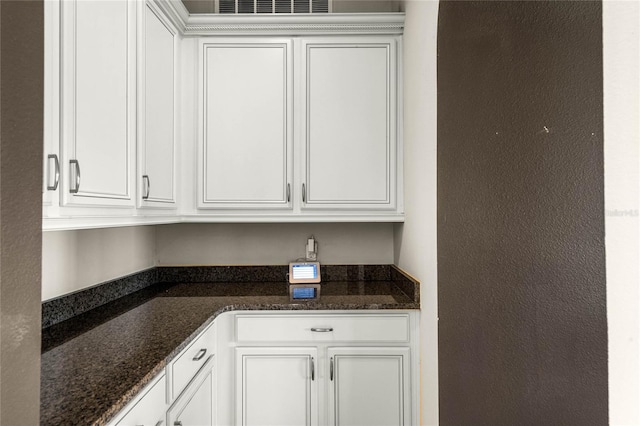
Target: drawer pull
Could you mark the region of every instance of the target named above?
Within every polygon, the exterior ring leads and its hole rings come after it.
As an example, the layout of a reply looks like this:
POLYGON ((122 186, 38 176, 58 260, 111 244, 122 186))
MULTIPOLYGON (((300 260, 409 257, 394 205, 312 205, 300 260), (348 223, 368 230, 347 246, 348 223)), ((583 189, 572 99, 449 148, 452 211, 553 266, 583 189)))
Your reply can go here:
POLYGON ((318 328, 314 327, 310 329, 312 330, 310 331, 315 332, 332 332, 333 330, 333 328, 318 328))
POLYGON ((174 426, 182 426, 182 422, 180 421, 175 421, 174 424, 174 426))
POLYGON ((193 361, 198 361, 202 359, 205 355, 207 351, 206 347, 202 349, 200 349, 197 354, 193 357, 193 361))

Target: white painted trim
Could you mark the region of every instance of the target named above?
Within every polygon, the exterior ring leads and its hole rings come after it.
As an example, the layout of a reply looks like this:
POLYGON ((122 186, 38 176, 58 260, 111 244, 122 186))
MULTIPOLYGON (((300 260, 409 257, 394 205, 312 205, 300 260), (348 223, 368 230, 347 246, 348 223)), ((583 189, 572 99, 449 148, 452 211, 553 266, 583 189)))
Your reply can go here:
POLYGON ((180 0, 153 0, 184 36, 230 35, 282 35, 293 36, 297 35, 346 34, 377 34, 400 35, 404 32, 405 13, 366 13, 292 14, 260 14, 250 15, 190 14, 180 0))
POLYGON ((87 216, 65 217, 43 217, 43 231, 75 230, 148 225, 175 224, 180 223, 402 223, 405 219, 403 214, 385 213, 378 214, 372 213, 332 213, 304 214, 276 213, 272 214, 262 213, 248 214, 244 213, 236 214, 227 212, 220 214, 174 215, 162 212, 156 215, 150 214, 143 216, 87 216))
POLYGON ((181 0, 148 0, 154 3, 180 32, 180 34, 184 34, 189 17, 189 13, 181 0))

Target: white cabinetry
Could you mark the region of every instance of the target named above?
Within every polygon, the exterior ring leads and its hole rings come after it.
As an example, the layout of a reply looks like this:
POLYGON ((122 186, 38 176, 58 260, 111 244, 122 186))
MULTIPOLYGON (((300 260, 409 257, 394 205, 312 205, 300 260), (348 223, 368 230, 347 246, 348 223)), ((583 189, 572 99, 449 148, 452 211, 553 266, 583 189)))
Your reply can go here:
POLYGON ((59 136, 60 124, 59 93, 60 87, 58 83, 60 76, 60 58, 58 54, 60 41, 60 10, 59 3, 54 1, 46 1, 44 5, 44 25, 45 29, 44 46, 44 121, 43 125, 44 165, 43 170, 44 174, 43 183, 43 217, 48 216, 59 203, 59 186, 61 175, 59 136))
POLYGON ((282 38, 277 36, 243 39, 208 37, 199 39, 197 59, 200 76, 197 92, 199 109, 197 162, 199 170, 198 176, 197 215, 237 220, 251 219, 261 221, 402 220, 402 150, 399 132, 399 53, 401 49, 399 36, 350 36, 282 38))
POLYGON ((411 402, 410 379, 410 349, 405 347, 366 347, 332 348, 327 349, 330 365, 329 408, 329 425, 375 426, 410 425, 411 402))
POLYGON ((213 408, 213 392, 214 388, 213 369, 213 359, 212 359, 204 365, 202 370, 193 380, 185 391, 169 410, 167 414, 168 424, 174 426, 212 426, 214 417, 213 408))
POLYGON ((236 348, 236 375, 237 379, 236 396, 236 425, 248 426, 275 425, 281 426, 318 425, 317 396, 317 379, 315 371, 315 364, 317 357, 317 349, 308 347, 302 348, 283 347, 277 348, 243 348, 236 348))
POLYGON ((135 141, 135 124, 136 2, 132 0, 84 0, 61 2, 61 34, 62 74, 61 83, 62 167, 68 170, 62 182, 63 206, 97 205, 133 207, 132 163, 135 141))
POLYGON ((218 394, 221 398, 235 390, 235 414, 227 411, 234 401, 227 398, 218 402, 218 423, 241 426, 260 425, 414 425, 418 418, 417 409, 418 383, 413 379, 418 372, 417 313, 376 311, 363 313, 341 312, 326 314, 290 312, 245 312, 223 315, 217 319, 221 338, 227 340, 228 349, 223 349, 223 339, 218 344, 218 394), (235 361, 235 375, 224 368, 235 361))
POLYGON ((207 39, 200 42, 202 83, 201 97, 200 156, 199 164, 201 178, 199 184, 198 207, 223 209, 236 208, 287 209, 291 207, 290 198, 292 175, 292 52, 290 40, 213 40, 207 39))
POLYGON ((140 207, 162 207, 175 208, 175 151, 176 129, 176 62, 178 47, 177 31, 156 7, 154 3, 148 1, 143 3, 144 7, 142 15, 139 41, 142 54, 139 57, 138 101, 139 105, 138 124, 138 160, 139 164, 138 183, 138 198, 140 207))
POLYGON ((321 39, 303 39, 302 46, 305 61, 301 64, 305 85, 304 89, 305 101, 301 109, 305 122, 305 136, 301 151, 304 155, 303 196, 303 208, 310 208, 394 210, 396 206, 396 159, 398 152, 396 121, 397 109, 397 40, 389 37, 361 37, 355 38, 321 39))
POLYGON ((123 411, 109 424, 113 426, 155 426, 162 423, 165 419, 166 407, 166 384, 165 375, 163 374, 151 382, 123 411))

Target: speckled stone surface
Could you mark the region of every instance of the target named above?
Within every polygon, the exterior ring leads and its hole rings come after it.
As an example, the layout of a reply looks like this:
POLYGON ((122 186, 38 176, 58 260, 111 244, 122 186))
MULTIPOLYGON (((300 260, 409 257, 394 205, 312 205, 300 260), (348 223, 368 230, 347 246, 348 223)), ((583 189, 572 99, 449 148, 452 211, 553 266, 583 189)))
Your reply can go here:
POLYGON ((43 302, 42 307, 42 327, 48 327, 76 316, 95 308, 159 282, 157 278, 157 268, 152 268, 147 270, 94 286, 84 290, 43 302))
MULTIPOLYGON (((238 310, 314 310, 419 309, 419 285, 391 266, 384 265, 378 268, 351 266, 323 272, 322 292, 319 302, 293 303, 289 301, 287 284, 281 280, 260 282, 244 280, 242 271, 227 271, 226 278, 235 277, 236 282, 198 282, 200 277, 207 277, 211 271, 183 270, 195 282, 159 283, 47 328, 43 330, 43 344, 41 386, 41 425, 104 425, 117 413, 220 313, 238 310), (343 280, 325 281, 329 277, 347 277, 343 280), (368 281, 362 277, 377 278, 368 281)), ((172 270, 173 277, 177 279, 180 275, 178 271, 172 270)), ((265 268, 263 278, 273 273, 265 268)))

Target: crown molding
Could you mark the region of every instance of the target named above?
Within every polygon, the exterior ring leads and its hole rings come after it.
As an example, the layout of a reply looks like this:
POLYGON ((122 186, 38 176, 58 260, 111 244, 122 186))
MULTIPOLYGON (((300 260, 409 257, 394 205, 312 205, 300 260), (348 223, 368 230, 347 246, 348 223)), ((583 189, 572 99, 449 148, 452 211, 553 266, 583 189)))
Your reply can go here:
POLYGON ((404 29, 405 13, 360 13, 298 14, 257 14, 253 15, 247 14, 230 15, 212 14, 190 14, 180 0, 152 0, 158 5, 177 28, 183 36, 238 35, 286 35, 343 34, 376 34, 401 35, 404 29))
POLYGON ((184 5, 181 0, 152 0, 153 2, 164 14, 178 30, 181 34, 185 34, 190 14, 184 5))

